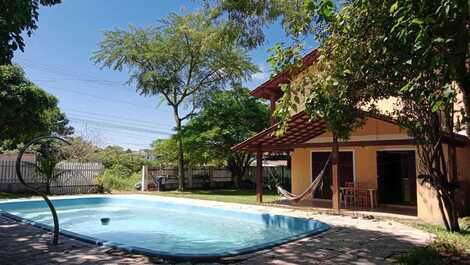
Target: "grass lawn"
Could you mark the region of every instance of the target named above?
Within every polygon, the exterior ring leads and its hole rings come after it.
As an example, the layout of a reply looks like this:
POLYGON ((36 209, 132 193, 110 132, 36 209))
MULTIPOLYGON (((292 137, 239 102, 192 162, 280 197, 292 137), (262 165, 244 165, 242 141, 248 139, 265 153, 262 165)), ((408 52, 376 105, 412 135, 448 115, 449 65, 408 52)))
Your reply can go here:
POLYGON ((470 217, 467 217, 460 220, 461 233, 453 233, 447 232, 443 226, 420 223, 413 225, 419 229, 426 231, 435 235, 435 241, 431 244, 429 246, 411 249, 408 254, 403 256, 399 261, 399 264, 413 265, 424 264, 434 265, 455 264, 455 265, 462 264, 469 264, 470 260, 470 217))
MULTIPOLYGON (((161 196, 176 197, 196 199, 217 201, 224 202, 238 203, 249 204, 257 204, 256 199, 256 192, 253 190, 222 189, 221 189, 219 190, 193 190, 181 192, 176 191, 152 192, 149 194, 161 196)), ((263 195, 263 202, 271 202, 279 200, 279 196, 274 192, 265 192, 263 195)))
POLYGON ((28 198, 34 196, 30 193, 14 193, 0 192, 0 200, 3 199, 11 199, 24 198, 28 198))

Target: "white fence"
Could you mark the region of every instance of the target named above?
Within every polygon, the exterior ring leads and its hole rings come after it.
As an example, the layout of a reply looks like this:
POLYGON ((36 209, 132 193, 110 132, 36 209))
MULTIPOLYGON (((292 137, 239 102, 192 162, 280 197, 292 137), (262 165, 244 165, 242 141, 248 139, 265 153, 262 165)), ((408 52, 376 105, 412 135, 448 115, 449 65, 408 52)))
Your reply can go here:
MULTIPOLYGON (((56 168, 56 174, 60 173, 57 179, 50 184, 50 192, 53 194, 70 194, 83 193, 98 192, 100 189, 98 180, 98 176, 103 174, 104 168, 102 164, 100 163, 60 162, 56 168)), ((16 161, 12 160, 0 160, 0 191, 5 192, 24 192, 28 191, 19 181, 16 174, 16 161)), ((21 171, 25 182, 42 190, 46 189, 46 184, 45 179, 38 174, 34 162, 24 161, 21 165, 21 171)))

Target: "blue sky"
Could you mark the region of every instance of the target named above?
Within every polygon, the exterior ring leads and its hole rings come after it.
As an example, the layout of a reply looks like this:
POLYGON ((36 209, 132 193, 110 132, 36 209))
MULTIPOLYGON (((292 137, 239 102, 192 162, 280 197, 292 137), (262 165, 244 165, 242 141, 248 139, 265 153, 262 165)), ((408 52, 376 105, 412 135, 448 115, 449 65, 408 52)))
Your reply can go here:
MULTIPOLYGON (((189 0, 144 0, 134 1, 130 0, 112 1, 82 0, 64 0, 62 4, 47 8, 41 7, 39 14, 39 29, 34 32, 32 38, 25 37, 26 45, 25 52, 16 52, 14 61, 23 67, 29 79, 58 98, 61 109, 65 112, 78 134, 90 139, 101 146, 113 144, 136 150, 148 147, 155 138, 166 138, 173 132, 174 124, 172 113, 165 104, 158 104, 158 97, 144 97, 137 94, 134 87, 124 84, 128 77, 128 73, 99 68, 90 59, 92 52, 96 50, 105 30, 120 28, 126 28, 130 25, 141 27, 155 25, 157 21, 171 12, 182 14, 198 9, 202 6, 200 2, 189 0)), ((278 24, 266 29, 267 41, 265 45, 251 52, 253 62, 263 71, 254 75, 252 80, 246 83, 247 88, 252 89, 269 78, 269 67, 266 61, 268 54, 267 49, 277 42, 285 40, 284 33, 278 24)))

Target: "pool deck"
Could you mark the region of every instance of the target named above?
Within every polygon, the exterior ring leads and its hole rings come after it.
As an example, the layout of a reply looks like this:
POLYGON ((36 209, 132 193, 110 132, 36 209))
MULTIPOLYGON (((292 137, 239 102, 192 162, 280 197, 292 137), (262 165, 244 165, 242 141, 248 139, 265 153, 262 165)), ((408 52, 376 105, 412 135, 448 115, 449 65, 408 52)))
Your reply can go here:
MULTIPOLYGON (((385 219, 366 219, 358 217, 324 214, 316 212, 296 209, 226 203, 188 199, 172 198, 172 200, 203 205, 209 207, 218 207, 227 209, 275 214, 307 218, 321 221, 333 226, 329 231, 269 249, 238 257, 226 258, 222 263, 237 264, 362 264, 392 264, 393 258, 405 252, 412 246, 424 245, 432 240, 432 236, 427 233, 399 223, 385 219)), ((19 264, 23 265, 36 264, 40 265, 45 264, 175 264, 156 258, 152 258, 134 254, 130 254, 105 247, 93 245, 65 237, 61 237, 61 244, 57 246, 48 245, 52 234, 39 228, 17 222, 5 216, 0 215, 0 264, 19 264)))

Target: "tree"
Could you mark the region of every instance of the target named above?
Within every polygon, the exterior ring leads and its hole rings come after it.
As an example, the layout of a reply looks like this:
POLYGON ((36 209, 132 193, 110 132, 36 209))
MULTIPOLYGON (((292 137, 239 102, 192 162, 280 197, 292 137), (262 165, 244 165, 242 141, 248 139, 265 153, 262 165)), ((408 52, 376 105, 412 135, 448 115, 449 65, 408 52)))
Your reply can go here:
POLYGON ((231 171, 234 178, 234 185, 239 188, 241 178, 245 176, 246 170, 253 160, 253 156, 248 152, 232 152, 231 147, 240 142, 252 136, 269 125, 269 116, 267 106, 248 94, 248 89, 239 87, 236 87, 228 91, 222 91, 213 93, 204 104, 201 112, 192 118, 183 129, 184 140, 187 147, 190 152, 195 152, 194 157, 203 157, 218 158, 231 171))
POLYGON ((37 136, 55 134, 63 136, 71 135, 74 129, 68 125, 69 121, 57 106, 58 102, 56 98, 35 85, 26 78, 22 69, 16 65, 0 65, 0 149, 14 149, 20 144, 28 141, 37 136))
POLYGON ((22 33, 25 32, 29 37, 37 27, 39 13, 38 12, 40 5, 46 6, 50 6, 61 3, 61 0, 2 0, 0 3, 0 65, 5 64, 10 64, 13 57, 13 54, 18 48, 22 51, 24 51, 24 41, 22 33))
MULTIPOLYGON (((168 139, 159 139, 155 140, 152 144, 152 151, 158 158, 156 162, 161 166, 174 166, 178 164, 178 146, 175 135, 172 135, 172 137, 168 139)), ((184 161, 185 165, 191 166, 210 165, 219 165, 220 163, 218 159, 210 155, 205 148, 194 148, 188 141, 187 135, 183 133, 184 151, 184 161)))
POLYGON ((184 190, 184 155, 183 138, 181 134, 182 122, 195 113, 203 100, 210 91, 222 89, 227 83, 249 78, 250 74, 257 71, 244 50, 236 46, 234 42, 224 37, 224 27, 214 23, 207 16, 197 13, 184 16, 180 16, 171 14, 156 27, 141 29, 131 27, 128 31, 118 30, 106 32, 99 51, 95 52, 93 58, 96 63, 106 67, 121 71, 125 68, 131 72, 129 83, 135 83, 139 93, 146 96, 160 95, 173 110, 173 114, 176 126, 176 137, 178 145, 178 165, 179 189, 184 190))
MULTIPOLYGON (((339 12, 329 8, 322 11, 322 7, 334 7, 331 1, 303 1, 302 5, 283 6, 280 1, 257 1, 251 5, 244 1, 218 0, 218 12, 224 10, 229 13, 228 17, 243 30, 245 23, 241 18, 248 18, 258 29, 282 16, 286 30, 298 41, 300 35, 313 35, 320 43, 320 58, 313 71, 303 77, 301 81, 285 86, 286 92, 278 111, 287 120, 290 114, 285 110, 298 92, 308 96, 307 109, 312 117, 327 120, 329 129, 343 137, 347 137, 350 130, 356 126, 354 116, 361 120, 360 112, 367 104, 381 99, 393 97, 397 99, 396 109, 392 113, 418 142, 420 160, 424 166, 420 176, 437 191, 437 197, 442 213, 443 221, 449 231, 459 231, 455 199, 456 181, 454 134, 462 120, 466 125, 467 132, 470 136, 470 107, 469 20, 469 1, 452 0, 424 1, 401 0, 395 1, 347 1, 339 12), (355 114, 348 118, 351 126, 341 127, 338 117, 351 107, 355 114), (449 136, 449 168, 446 164, 443 148, 444 136, 449 136), (461 92, 463 96, 464 109, 455 109, 456 97, 461 92)), ((277 67, 295 68, 296 46, 277 50, 272 60, 277 67)), ((256 30, 250 29, 245 35, 256 40, 256 30)), ((372 103, 369 110, 374 110, 372 103)))
POLYGON ((69 144, 63 147, 64 156, 70 161, 86 162, 96 160, 96 154, 99 148, 89 140, 85 139, 79 136, 78 137, 74 137, 68 140, 69 144))

